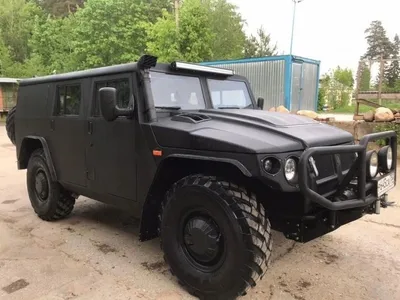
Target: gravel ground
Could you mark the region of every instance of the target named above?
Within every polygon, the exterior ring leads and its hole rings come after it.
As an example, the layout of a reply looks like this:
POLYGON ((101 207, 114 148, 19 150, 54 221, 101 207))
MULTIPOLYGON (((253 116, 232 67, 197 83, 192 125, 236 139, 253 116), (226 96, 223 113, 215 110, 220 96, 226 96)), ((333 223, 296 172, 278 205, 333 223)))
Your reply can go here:
MULTIPOLYGON (((16 171, 15 148, 8 142, 4 127, 0 128, 0 300, 67 299, 193 299, 177 283, 167 270, 167 266, 163 262, 158 240, 142 243, 138 241, 138 222, 126 213, 86 198, 80 198, 72 215, 67 219, 53 223, 45 222, 36 217, 30 205, 25 186, 25 171, 16 171)), ((381 215, 372 215, 342 227, 334 232, 306 244, 296 244, 283 238, 281 234, 275 232, 273 264, 264 279, 242 299, 293 299, 297 300, 320 299, 373 299, 400 299, 400 183, 390 195, 390 199, 397 202, 396 206, 382 210, 381 215)))
POLYGON ((349 122, 353 121, 353 114, 351 113, 345 114, 347 113, 321 113, 318 115, 322 118, 335 118, 335 121, 339 121, 344 122, 344 121, 349 122))

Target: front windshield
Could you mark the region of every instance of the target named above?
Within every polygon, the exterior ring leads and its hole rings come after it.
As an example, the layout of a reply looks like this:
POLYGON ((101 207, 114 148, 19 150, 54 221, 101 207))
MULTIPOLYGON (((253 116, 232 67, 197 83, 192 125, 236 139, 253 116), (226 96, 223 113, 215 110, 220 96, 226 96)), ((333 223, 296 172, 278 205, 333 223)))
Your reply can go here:
POLYGON ((212 103, 215 108, 233 107, 242 108, 247 107, 252 105, 251 99, 248 91, 247 86, 244 81, 222 80, 208 79, 208 84, 212 100, 212 103))
POLYGON ((205 103, 199 78, 195 77, 175 75, 157 72, 151 72, 151 85, 155 106, 165 108, 172 107, 188 110, 196 110, 205 108, 205 103))

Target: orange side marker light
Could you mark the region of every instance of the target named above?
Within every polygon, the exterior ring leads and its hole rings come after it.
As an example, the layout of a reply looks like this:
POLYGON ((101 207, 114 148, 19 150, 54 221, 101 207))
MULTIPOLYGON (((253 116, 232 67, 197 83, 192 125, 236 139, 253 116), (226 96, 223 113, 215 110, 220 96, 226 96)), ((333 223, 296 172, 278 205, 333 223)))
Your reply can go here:
POLYGON ((153 150, 153 156, 157 156, 158 157, 162 156, 162 151, 160 150, 155 150, 157 149, 153 150))

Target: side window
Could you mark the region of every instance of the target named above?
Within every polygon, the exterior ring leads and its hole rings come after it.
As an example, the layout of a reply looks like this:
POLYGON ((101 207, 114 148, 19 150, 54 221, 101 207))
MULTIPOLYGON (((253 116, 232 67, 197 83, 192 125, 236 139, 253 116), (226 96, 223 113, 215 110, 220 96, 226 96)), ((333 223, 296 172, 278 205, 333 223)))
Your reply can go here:
POLYGON ((131 95, 132 95, 129 84, 129 80, 127 77, 122 79, 111 80, 109 81, 97 82, 95 85, 95 95, 94 109, 93 116, 100 116, 101 114, 100 110, 99 95, 99 89, 103 87, 112 87, 116 88, 117 92, 117 104, 119 108, 127 108, 131 99, 131 95))
POLYGON ((80 85, 67 85, 63 86, 57 86, 56 104, 55 115, 61 116, 64 115, 79 115, 81 99, 81 89, 80 85))

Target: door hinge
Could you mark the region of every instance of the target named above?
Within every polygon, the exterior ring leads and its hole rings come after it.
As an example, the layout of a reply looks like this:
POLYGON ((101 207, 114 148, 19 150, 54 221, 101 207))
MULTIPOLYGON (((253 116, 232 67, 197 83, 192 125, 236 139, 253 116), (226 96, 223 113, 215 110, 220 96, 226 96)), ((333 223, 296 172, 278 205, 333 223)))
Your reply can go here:
POLYGON ((88 134, 92 134, 93 132, 93 122, 89 121, 88 124, 88 134))

